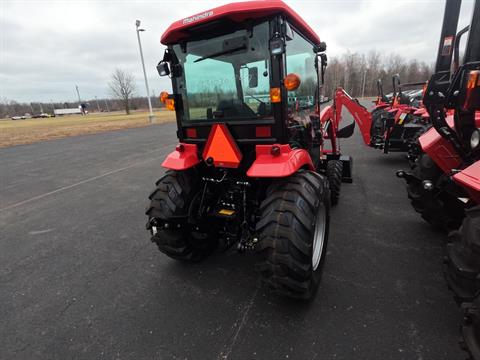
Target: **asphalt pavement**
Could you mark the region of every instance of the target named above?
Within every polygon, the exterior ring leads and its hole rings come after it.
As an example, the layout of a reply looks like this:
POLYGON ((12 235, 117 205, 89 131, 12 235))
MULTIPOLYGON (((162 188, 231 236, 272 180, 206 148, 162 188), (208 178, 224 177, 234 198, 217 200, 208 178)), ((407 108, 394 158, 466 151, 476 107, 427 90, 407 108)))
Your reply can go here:
POLYGON ((270 294, 259 282, 254 266, 254 257, 233 252, 215 254, 200 264, 190 265, 178 263, 161 254, 149 240, 144 212, 147 195, 163 172, 159 164, 176 143, 174 123, 78 137, 0 149, 0 359, 358 359, 459 360, 465 357, 458 344, 461 315, 445 285, 441 271, 446 236, 431 230, 410 207, 403 182, 395 177, 395 170, 408 167, 403 154, 385 154, 364 146, 358 133, 342 142, 343 152, 354 157, 354 183, 343 184, 340 202, 333 210, 327 261, 323 278, 316 298, 309 303, 299 303, 270 294))

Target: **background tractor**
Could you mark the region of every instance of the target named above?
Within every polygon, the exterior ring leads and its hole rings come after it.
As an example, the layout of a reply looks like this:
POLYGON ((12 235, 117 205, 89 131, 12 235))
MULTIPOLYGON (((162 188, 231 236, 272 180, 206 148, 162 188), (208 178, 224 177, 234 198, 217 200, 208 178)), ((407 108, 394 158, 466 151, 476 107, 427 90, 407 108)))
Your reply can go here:
POLYGON ((303 19, 283 2, 249 1, 226 5, 174 22, 162 36, 161 43, 167 46, 163 59, 157 66, 158 74, 171 77, 173 94, 161 93, 161 101, 176 114, 179 144, 161 165, 168 170, 157 182, 155 190, 149 195, 150 203, 146 212, 152 240, 164 254, 181 261, 200 261, 217 248, 224 250, 235 244, 240 251, 255 250, 259 258, 257 269, 266 283, 279 293, 296 298, 309 298, 316 292, 325 259, 329 228, 330 206, 338 201, 342 181, 352 181, 352 163, 350 157, 341 155, 338 138, 351 136, 355 124, 339 129, 340 118, 331 105, 320 111, 321 87, 327 62, 325 45, 303 19))
POLYGON ((393 93, 390 97, 383 94, 380 79, 377 84, 379 92, 378 98, 375 102, 375 107, 371 113, 372 120, 371 127, 371 141, 369 145, 375 148, 383 149, 384 153, 395 151, 410 152, 415 144, 419 136, 427 130, 430 126, 430 121, 427 113, 424 111, 422 102, 423 92, 421 87, 426 88, 426 82, 410 83, 401 83, 399 75, 397 74, 392 77, 393 89, 393 93))
POLYGON ((383 94, 381 79, 377 81, 378 97, 374 102, 375 106, 370 112, 355 99, 346 93, 344 89, 339 88, 334 92, 332 109, 337 119, 341 119, 343 106, 348 110, 358 125, 364 142, 368 146, 383 149, 384 153, 392 151, 399 151, 408 152, 408 159, 415 158, 418 151, 417 141, 419 136, 431 127, 429 116, 422 103, 423 89, 405 90, 414 87, 425 86, 427 82, 401 84, 398 75, 393 75, 393 82, 394 93, 390 96, 383 94))
POLYGON ((462 327, 464 348, 469 350, 472 359, 480 359, 480 0, 475 0, 471 25, 456 34, 461 2, 456 0, 447 0, 435 73, 431 78, 423 101, 432 119, 432 128, 419 138, 421 153, 416 161, 412 174, 401 170, 396 174, 406 179, 408 194, 415 209, 426 220, 433 225, 448 230, 454 230, 451 234, 451 241, 447 247, 447 256, 445 262, 445 274, 447 282, 457 301, 464 311, 464 318, 462 327), (460 36, 468 32, 468 37, 462 62, 459 57, 460 36))

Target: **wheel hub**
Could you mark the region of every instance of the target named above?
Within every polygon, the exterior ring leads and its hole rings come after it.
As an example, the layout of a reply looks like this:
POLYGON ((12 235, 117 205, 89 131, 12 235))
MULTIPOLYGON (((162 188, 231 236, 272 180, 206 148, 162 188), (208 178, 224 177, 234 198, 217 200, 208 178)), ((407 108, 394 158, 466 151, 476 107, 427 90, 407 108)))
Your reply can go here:
POLYGON ((323 251, 326 232, 326 211, 325 206, 322 202, 319 207, 316 217, 315 224, 313 241, 312 262, 313 272, 318 268, 322 255, 323 251))

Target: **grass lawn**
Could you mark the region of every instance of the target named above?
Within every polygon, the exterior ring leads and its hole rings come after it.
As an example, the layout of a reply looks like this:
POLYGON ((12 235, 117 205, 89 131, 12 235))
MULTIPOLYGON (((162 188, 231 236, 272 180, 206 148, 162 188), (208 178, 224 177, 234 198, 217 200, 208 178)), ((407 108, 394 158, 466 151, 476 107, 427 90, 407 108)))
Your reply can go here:
POLYGON ((41 141, 79 135, 95 133, 137 127, 149 126, 166 122, 175 121, 175 113, 167 110, 159 110, 155 112, 156 119, 155 124, 150 124, 148 120, 148 112, 134 112, 129 115, 121 112, 101 113, 95 113, 84 116, 78 115, 68 115, 59 117, 18 120, 4 119, 0 119, 0 147, 6 147, 14 145, 31 143, 41 141))

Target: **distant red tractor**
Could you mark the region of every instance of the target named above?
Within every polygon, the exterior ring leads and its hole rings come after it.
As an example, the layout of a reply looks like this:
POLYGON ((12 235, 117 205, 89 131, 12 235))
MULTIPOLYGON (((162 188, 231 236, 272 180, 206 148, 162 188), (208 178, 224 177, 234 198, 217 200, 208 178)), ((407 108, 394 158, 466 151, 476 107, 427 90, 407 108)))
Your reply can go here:
POLYGON ((226 249, 235 244, 240 251, 255 250, 260 258, 257 267, 263 280, 277 292, 293 298, 310 298, 318 287, 325 259, 329 230, 330 205, 338 202, 341 182, 352 180, 352 163, 350 157, 341 155, 337 138, 351 136, 355 124, 339 129, 340 118, 332 105, 320 111, 320 97, 327 60, 325 53, 326 46, 298 14, 281 1, 250 1, 226 5, 174 22, 162 36, 161 43, 167 46, 163 59, 157 66, 160 75, 171 77, 173 94, 162 93, 161 100, 176 113, 179 144, 161 165, 168 170, 157 183, 149 198, 147 227, 160 251, 172 258, 183 261, 200 261, 217 248, 226 249))
POLYGON ((385 154, 394 151, 408 152, 409 154, 413 151, 419 136, 431 127, 431 123, 428 114, 425 110, 421 101, 426 84, 426 82, 411 83, 401 83, 399 75, 397 74, 392 77, 393 87, 393 95, 389 98, 384 95, 380 79, 377 84, 379 92, 374 108, 371 112, 371 140, 369 144, 372 147, 382 149, 385 154))

